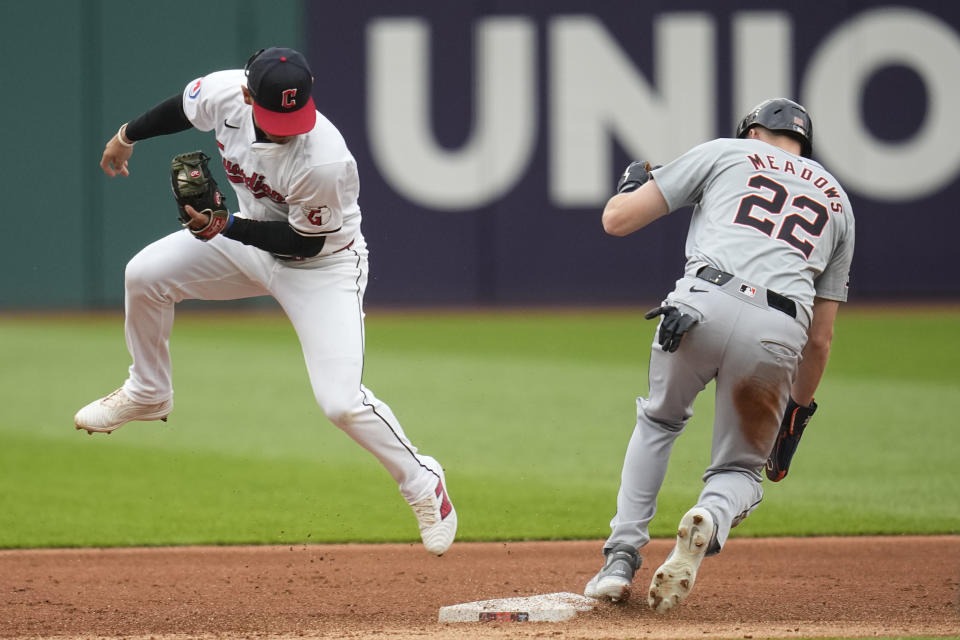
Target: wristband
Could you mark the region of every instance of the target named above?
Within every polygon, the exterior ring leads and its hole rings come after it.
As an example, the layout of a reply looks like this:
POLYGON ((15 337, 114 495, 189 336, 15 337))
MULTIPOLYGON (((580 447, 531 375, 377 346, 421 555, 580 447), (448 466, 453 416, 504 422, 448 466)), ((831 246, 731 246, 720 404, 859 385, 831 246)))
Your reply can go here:
POLYGON ((126 142, 123 138, 123 133, 128 123, 124 123, 118 130, 116 137, 119 142, 123 147, 130 148, 134 147, 135 141, 130 143, 126 142))

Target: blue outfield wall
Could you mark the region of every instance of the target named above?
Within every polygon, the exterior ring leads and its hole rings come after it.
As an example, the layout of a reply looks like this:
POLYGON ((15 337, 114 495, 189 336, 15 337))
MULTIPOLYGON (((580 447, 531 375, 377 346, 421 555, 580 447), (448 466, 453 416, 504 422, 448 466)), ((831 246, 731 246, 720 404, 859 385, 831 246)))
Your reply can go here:
MULTIPOLYGON (((136 174, 121 185, 102 177, 96 164, 103 144, 117 126, 205 71, 241 63, 258 45, 295 43, 306 51, 316 74, 314 96, 319 108, 342 130, 360 166, 364 231, 371 249, 370 305, 612 304, 656 301, 681 272, 688 211, 680 211, 631 237, 605 236, 598 216, 621 170, 633 158, 663 163, 708 138, 730 135, 739 116, 765 97, 782 95, 803 101, 814 117, 815 155, 850 192, 857 220, 857 249, 851 283, 851 300, 906 298, 959 299, 960 284, 948 268, 957 252, 960 157, 955 114, 960 113, 960 4, 927 1, 898 4, 862 1, 794 2, 552 0, 498 1, 392 0, 281 3, 292 20, 279 27, 256 2, 212 3, 209 20, 230 13, 222 47, 199 47, 176 29, 177 20, 154 9, 140 36, 122 29, 146 3, 45 1, 29 5, 56 5, 71 13, 71 24, 51 27, 67 51, 43 56, 67 70, 57 78, 67 112, 41 102, 28 119, 32 126, 14 133, 24 158, 6 158, 8 176, 23 170, 34 194, 16 196, 8 216, 8 251, 0 267, 0 307, 115 306, 122 302, 122 265, 141 245, 176 227, 165 174, 170 155, 189 148, 215 148, 207 137, 192 132, 138 146, 136 174), (122 71, 135 90, 119 90, 112 80, 122 71), (122 47, 110 41, 119 29, 122 47)), ((29 83, 33 73, 20 70, 17 84, 29 83)), ((3 32, 17 30, 15 16, 3 32)))

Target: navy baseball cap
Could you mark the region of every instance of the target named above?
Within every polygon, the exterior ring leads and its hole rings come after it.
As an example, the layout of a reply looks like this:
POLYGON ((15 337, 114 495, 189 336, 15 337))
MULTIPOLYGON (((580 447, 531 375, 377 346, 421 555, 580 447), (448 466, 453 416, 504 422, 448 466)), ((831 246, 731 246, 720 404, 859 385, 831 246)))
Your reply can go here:
POLYGON ((305 57, 294 49, 273 47, 261 50, 254 54, 246 64, 247 87, 254 101, 254 112, 258 126, 266 133, 277 136, 290 136, 302 134, 313 129, 316 119, 316 109, 311 94, 313 76, 305 57))

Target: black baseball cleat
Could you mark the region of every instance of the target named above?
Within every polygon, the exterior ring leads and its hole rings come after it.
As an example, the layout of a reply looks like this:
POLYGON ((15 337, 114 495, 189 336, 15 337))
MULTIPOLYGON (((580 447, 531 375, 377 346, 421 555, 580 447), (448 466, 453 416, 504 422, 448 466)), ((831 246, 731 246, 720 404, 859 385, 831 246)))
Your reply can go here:
POLYGON ((642 558, 633 546, 625 544, 617 544, 605 552, 606 560, 604 567, 587 583, 584 592, 586 596, 596 598, 605 598, 615 602, 625 601, 629 599, 632 580, 636 571, 641 567, 642 558))

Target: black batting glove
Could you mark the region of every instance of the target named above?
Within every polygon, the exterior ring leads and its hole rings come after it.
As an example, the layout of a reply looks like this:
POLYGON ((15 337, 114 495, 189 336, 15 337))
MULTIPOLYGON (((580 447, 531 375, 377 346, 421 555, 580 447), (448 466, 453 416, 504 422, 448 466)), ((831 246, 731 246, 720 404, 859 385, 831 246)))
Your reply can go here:
POLYGON ((634 161, 629 164, 621 176, 617 184, 617 193, 623 193, 630 192, 635 190, 650 180, 651 176, 650 172, 661 166, 651 167, 650 163, 646 161, 634 161))
POLYGON ((673 306, 661 306, 647 312, 644 317, 649 320, 663 314, 659 330, 658 341, 662 349, 667 352, 675 352, 679 346, 685 334, 698 320, 694 317, 683 313, 673 306))

